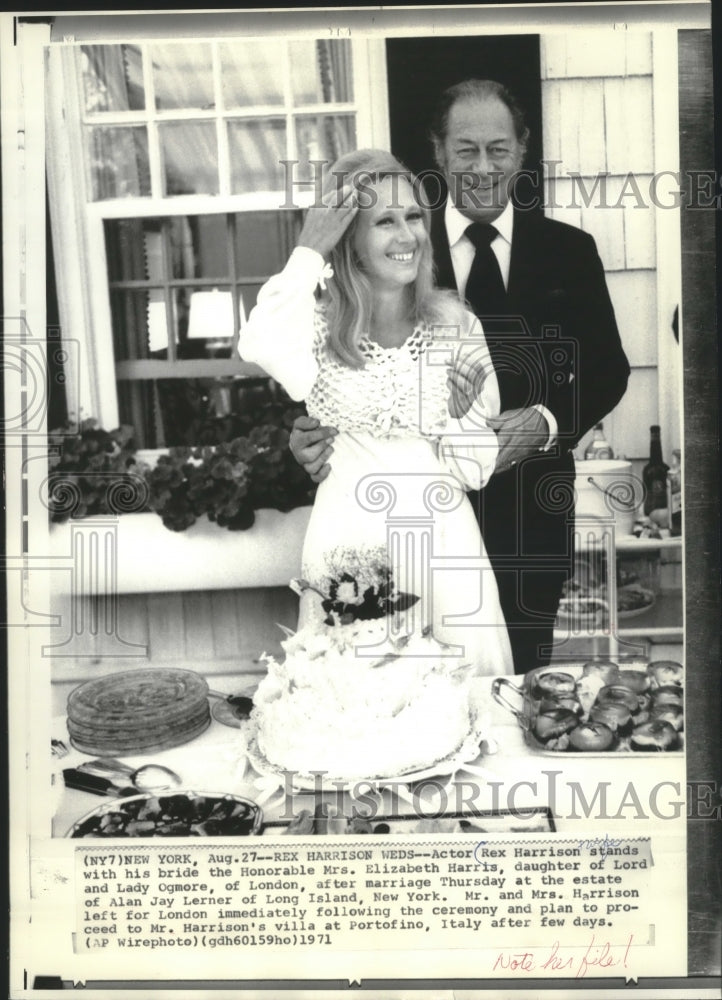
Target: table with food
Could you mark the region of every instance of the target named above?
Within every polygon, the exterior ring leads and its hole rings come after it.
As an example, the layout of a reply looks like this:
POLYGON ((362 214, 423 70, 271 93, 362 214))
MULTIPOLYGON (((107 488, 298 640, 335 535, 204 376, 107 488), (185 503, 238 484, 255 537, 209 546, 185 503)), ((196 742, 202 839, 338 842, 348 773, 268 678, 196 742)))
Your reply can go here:
POLYGON ((631 817, 627 807, 619 804, 632 778, 641 806, 661 780, 684 783, 684 696, 682 664, 669 660, 595 658, 558 663, 515 677, 481 677, 428 632, 391 637, 383 620, 286 635, 283 659, 266 658, 264 674, 212 675, 170 667, 119 669, 77 685, 58 685, 52 743, 55 799, 54 836, 79 838, 200 836, 211 837, 347 834, 568 832, 593 819, 579 804, 592 801, 601 786, 609 788, 603 821, 608 832, 631 817))

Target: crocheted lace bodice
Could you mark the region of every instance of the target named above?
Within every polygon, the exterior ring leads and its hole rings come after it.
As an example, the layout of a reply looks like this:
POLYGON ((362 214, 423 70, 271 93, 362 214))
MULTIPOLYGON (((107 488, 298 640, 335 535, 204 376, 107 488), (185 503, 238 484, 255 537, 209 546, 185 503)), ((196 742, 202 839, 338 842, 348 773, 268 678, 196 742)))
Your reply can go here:
POLYGON ((315 310, 314 331, 314 353, 319 366, 318 376, 306 402, 309 415, 318 419, 322 424, 335 426, 338 430, 356 433, 368 432, 376 436, 414 436, 433 437, 441 434, 448 420, 448 400, 447 369, 442 352, 429 352, 429 347, 434 343, 428 330, 422 326, 416 328, 404 344, 396 348, 384 348, 367 338, 362 339, 360 347, 366 362, 362 369, 350 368, 334 356, 327 347, 328 326, 324 306, 319 304, 315 310))

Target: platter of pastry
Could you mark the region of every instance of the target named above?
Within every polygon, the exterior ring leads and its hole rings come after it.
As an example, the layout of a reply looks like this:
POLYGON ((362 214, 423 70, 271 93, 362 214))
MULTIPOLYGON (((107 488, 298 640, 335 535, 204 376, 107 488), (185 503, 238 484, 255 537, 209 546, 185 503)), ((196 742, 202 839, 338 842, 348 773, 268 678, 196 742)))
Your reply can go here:
POLYGON ((526 743, 533 750, 545 754, 588 755, 672 753, 682 751, 684 726, 684 673, 682 665, 672 660, 621 662, 598 659, 579 664, 567 664, 533 670, 523 676, 521 687, 504 677, 494 679, 492 693, 496 701, 515 715, 524 733, 526 743))

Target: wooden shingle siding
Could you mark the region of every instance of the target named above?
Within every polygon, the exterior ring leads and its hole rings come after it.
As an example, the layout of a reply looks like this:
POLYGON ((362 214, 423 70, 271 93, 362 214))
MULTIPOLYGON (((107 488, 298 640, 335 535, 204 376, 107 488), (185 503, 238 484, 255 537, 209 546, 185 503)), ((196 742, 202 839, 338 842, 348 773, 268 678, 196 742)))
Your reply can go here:
POLYGON ((590 31, 582 30, 571 30, 559 35, 542 35, 542 76, 543 80, 609 76, 649 75, 652 71, 652 35, 644 30, 620 31, 596 28, 590 31))
MULTIPOLYGON (((654 172, 667 166, 655 164, 653 85, 653 37, 650 31, 569 31, 562 35, 541 35, 541 49, 544 159, 558 161, 546 187, 547 214, 593 234, 605 268, 623 342, 632 370, 626 397, 604 421, 605 431, 617 454, 642 461, 649 451, 649 425, 659 422, 658 349, 659 328, 656 211, 649 192, 654 172)), ((663 440, 667 459, 678 441, 663 440)), ((576 452, 581 456, 587 443, 584 438, 576 452)))
POLYGON ((658 355, 656 316, 656 275, 654 270, 625 270, 609 273, 606 278, 610 294, 615 304, 618 325, 631 367, 656 367, 658 355))

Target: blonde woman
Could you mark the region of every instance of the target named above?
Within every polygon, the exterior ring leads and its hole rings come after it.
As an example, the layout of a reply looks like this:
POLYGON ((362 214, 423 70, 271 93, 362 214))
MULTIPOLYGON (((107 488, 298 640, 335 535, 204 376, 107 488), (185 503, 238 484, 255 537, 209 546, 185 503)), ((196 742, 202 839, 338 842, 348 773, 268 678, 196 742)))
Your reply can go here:
POLYGON ((267 281, 240 337, 239 350, 244 359, 257 362, 322 423, 337 427, 330 473, 319 486, 304 545, 302 576, 313 588, 303 592, 300 625, 328 620, 321 593, 359 605, 381 566, 392 572, 393 595, 410 594, 419 599, 407 613, 407 629, 431 626, 437 639, 455 646, 464 662, 472 662, 480 675, 513 673, 508 637, 494 577, 466 490, 481 488, 493 472, 497 451, 496 436, 485 420, 499 412, 498 387, 479 322, 452 294, 434 289, 428 213, 417 198, 415 179, 389 152, 362 149, 341 158, 329 171, 322 205, 309 209, 296 247, 283 271, 267 281))

